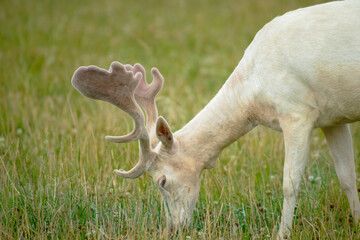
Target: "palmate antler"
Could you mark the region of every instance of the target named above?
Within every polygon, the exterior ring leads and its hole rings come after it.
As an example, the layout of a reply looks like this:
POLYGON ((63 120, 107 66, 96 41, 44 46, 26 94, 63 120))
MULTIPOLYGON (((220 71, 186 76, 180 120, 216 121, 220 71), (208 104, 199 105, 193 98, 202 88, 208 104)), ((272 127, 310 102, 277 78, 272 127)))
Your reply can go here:
POLYGON ((154 155, 152 149, 157 143, 154 129, 156 120, 158 116, 157 109, 155 102, 155 98, 157 94, 161 89, 163 85, 163 78, 159 71, 155 68, 152 69, 153 81, 150 85, 147 84, 144 69, 140 64, 130 65, 123 65, 118 62, 113 62, 110 67, 109 71, 99 68, 95 66, 81 67, 76 70, 73 76, 72 81, 73 86, 81 93, 85 96, 93 99, 106 101, 113 104, 127 113, 134 119, 134 128, 132 132, 124 136, 106 136, 107 140, 120 143, 129 142, 139 140, 140 157, 138 163, 130 171, 118 170, 113 171, 118 175, 125 178, 136 178, 143 174, 149 167, 154 155), (137 102, 144 108, 147 116, 147 123, 145 126, 145 118, 143 113, 137 102))

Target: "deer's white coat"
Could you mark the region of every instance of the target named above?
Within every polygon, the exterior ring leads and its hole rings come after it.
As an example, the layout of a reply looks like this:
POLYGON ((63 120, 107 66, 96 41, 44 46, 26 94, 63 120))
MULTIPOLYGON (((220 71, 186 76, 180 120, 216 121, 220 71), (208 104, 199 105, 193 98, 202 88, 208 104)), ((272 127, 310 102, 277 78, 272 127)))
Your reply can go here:
POLYGON ((182 129, 175 134, 175 138, 184 143, 186 149, 194 149, 194 154, 201 155, 196 158, 205 160, 205 165, 214 166, 217 157, 223 148, 249 131, 257 125, 264 125, 283 132, 285 144, 285 158, 283 187, 284 199, 280 230, 280 236, 286 235, 291 227, 296 196, 299 190, 301 179, 308 155, 311 133, 314 128, 322 128, 333 156, 336 170, 341 184, 348 198, 355 221, 359 219, 360 208, 356 186, 354 160, 351 136, 347 123, 360 121, 360 1, 345 1, 343 2, 333 2, 293 11, 275 19, 266 25, 258 32, 236 68, 219 92, 203 110, 182 129))

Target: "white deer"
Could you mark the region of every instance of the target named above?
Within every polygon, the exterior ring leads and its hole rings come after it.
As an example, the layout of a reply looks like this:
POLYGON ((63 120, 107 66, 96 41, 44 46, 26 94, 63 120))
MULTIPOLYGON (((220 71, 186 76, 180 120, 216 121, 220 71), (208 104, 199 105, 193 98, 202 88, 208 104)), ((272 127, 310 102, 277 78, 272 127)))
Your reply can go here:
POLYGON ((243 58, 215 97, 185 126, 173 135, 165 119, 158 116, 154 98, 163 86, 163 78, 156 68, 152 68, 153 83, 149 86, 145 79, 145 70, 140 64, 124 65, 113 61, 109 71, 93 66, 79 68, 74 74, 72 81, 73 86, 85 96, 110 102, 126 112, 134 119, 135 126, 133 132, 123 137, 106 136, 106 139, 113 142, 122 142, 139 141, 140 158, 136 166, 129 171, 115 170, 116 175, 126 178, 137 178, 146 171, 150 171, 170 211, 167 215, 170 222, 177 227, 190 221, 199 193, 202 170, 214 167, 221 152, 224 148, 258 125, 264 125, 284 133, 285 157, 283 180, 283 189, 284 199, 279 234, 280 239, 289 236, 291 228, 296 198, 308 156, 311 134, 314 128, 321 128, 324 133, 334 160, 336 172, 341 185, 347 196, 355 223, 359 220, 360 206, 357 191, 352 140, 348 123, 360 121, 360 0, 350 0, 323 4, 296 10, 276 18, 261 29, 245 52, 243 58), (139 105, 143 108, 147 115, 146 124, 144 115, 139 105))

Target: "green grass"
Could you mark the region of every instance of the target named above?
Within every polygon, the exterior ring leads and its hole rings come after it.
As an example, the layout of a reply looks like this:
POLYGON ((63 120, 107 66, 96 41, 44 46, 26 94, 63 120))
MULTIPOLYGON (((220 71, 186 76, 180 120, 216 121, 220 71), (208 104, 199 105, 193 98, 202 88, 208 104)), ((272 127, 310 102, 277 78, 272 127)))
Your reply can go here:
MULTIPOLYGON (((159 68, 166 80, 164 89, 158 99, 159 112, 166 117, 173 129, 179 129, 197 113, 215 94, 240 60, 244 51, 257 31, 267 22, 286 11, 323 2, 312 0, 159 1, 118 1, 114 0, 46 1, 5 0, 0 3, 0 232, 0 239, 167 239, 172 236, 166 227, 164 211, 159 193, 148 173, 136 180, 126 180, 114 177, 112 171, 118 167, 130 169, 137 161, 138 151, 136 143, 117 145, 103 140, 106 134, 118 135, 131 131, 132 121, 128 116, 109 104, 90 100, 82 96, 72 88, 70 81, 73 72, 78 66, 94 64, 107 69, 114 59, 124 63, 142 63, 148 71, 154 66, 159 68)), ((191 228, 172 237, 180 239, 264 239, 274 237, 279 223, 282 201, 281 185, 284 147, 281 134, 265 128, 259 127, 226 149, 214 169, 203 172, 201 192, 191 228)), ((292 239, 354 239, 360 237, 359 228, 352 223, 347 200, 338 183, 323 135, 318 131, 314 131, 312 148, 295 214, 292 239)), ((357 171, 359 177, 360 124, 352 124, 357 171)))

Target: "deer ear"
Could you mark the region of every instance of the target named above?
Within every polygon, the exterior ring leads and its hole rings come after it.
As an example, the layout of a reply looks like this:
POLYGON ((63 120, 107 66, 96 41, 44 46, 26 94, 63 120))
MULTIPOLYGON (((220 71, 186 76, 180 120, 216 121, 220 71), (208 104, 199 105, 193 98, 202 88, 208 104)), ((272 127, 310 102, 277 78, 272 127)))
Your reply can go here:
POLYGON ((156 124, 156 135, 160 142, 161 141, 167 148, 171 148, 174 142, 173 135, 169 126, 165 119, 161 116, 159 117, 158 118, 156 124))

